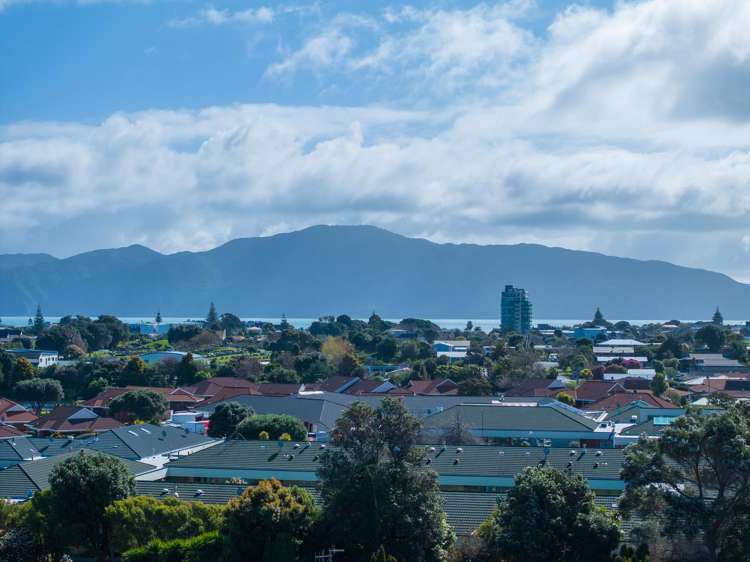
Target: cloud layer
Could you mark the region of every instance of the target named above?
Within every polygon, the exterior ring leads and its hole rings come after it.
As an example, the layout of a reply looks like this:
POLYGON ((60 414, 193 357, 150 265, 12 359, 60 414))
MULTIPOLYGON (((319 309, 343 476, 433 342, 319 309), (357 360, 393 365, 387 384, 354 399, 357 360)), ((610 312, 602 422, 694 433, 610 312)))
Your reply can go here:
MULTIPOLYGON (((524 1, 440 11, 401 7, 372 14, 343 13, 315 20, 301 37, 283 38, 262 79, 293 85, 305 75, 314 75, 323 101, 327 91, 368 90, 371 102, 358 107, 252 105, 116 114, 99 124, 19 123, 0 128, 0 251, 47 250, 64 255, 82 249, 139 242, 163 251, 207 248, 238 236, 267 234, 319 223, 370 223, 440 241, 537 242, 714 268, 750 281, 750 38, 750 4, 744 0, 663 0, 620 4, 608 11, 573 6, 559 13, 545 32, 535 34, 527 24, 536 7, 524 1)), ((274 24, 277 12, 263 8, 231 12, 208 8, 172 25, 274 24)))

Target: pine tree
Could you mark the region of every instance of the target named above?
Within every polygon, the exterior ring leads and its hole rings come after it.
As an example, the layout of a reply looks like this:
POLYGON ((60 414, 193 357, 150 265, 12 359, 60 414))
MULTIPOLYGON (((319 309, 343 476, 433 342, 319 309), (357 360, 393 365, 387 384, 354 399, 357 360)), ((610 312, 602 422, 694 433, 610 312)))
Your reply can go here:
POLYGON ((606 320, 605 320, 603 315, 599 308, 600 307, 597 307, 593 320, 593 324, 596 326, 602 326, 606 324, 606 320))
POLYGON ((38 305, 33 324, 33 331, 36 336, 40 335, 44 330, 45 326, 45 322, 41 307, 42 306, 38 305))
POLYGON ((712 321, 713 321, 713 324, 719 325, 723 325, 723 317, 718 307, 717 308, 715 313, 714 313, 712 321))
POLYGON ((217 312, 215 307, 214 302, 211 302, 208 314, 206 318, 206 322, 209 328, 213 329, 218 326, 219 320, 217 312))
POLYGON ((158 324, 162 323, 162 317, 160 311, 158 311, 155 318, 155 322, 158 324))

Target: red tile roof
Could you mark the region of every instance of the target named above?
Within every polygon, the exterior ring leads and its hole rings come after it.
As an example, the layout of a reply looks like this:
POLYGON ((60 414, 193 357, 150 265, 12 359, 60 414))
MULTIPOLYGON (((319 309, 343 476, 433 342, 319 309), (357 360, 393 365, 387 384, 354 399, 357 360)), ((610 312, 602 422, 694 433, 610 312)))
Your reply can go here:
POLYGON ((512 387, 502 394, 507 397, 549 397, 554 396, 562 390, 558 388, 549 389, 548 387, 554 382, 554 379, 544 378, 532 378, 515 382, 512 387))
POLYGON ((35 431, 46 432, 85 433, 105 431, 111 429, 124 425, 113 418, 98 416, 87 419, 76 419, 72 420, 68 419, 85 408, 78 406, 64 405, 57 407, 48 414, 39 418, 31 426, 35 431))
POLYGON ((0 398, 0 423, 16 425, 22 426, 37 419, 37 417, 34 413, 15 402, 6 398, 0 398))
POLYGON ((202 381, 195 385, 183 388, 186 390, 199 397, 207 397, 214 396, 220 389, 231 388, 241 388, 247 390, 249 394, 256 394, 257 387, 256 383, 244 379, 232 377, 215 377, 202 381))
POLYGON ((10 425, 0 424, 0 439, 7 439, 20 436, 24 436, 25 434, 14 427, 10 425))
POLYGON ((115 398, 132 391, 151 391, 163 395, 168 402, 173 403, 178 402, 192 404, 202 400, 193 394, 181 388, 155 387, 147 387, 129 386, 127 387, 113 387, 107 388, 94 397, 84 402, 83 405, 87 407, 98 408, 108 408, 111 401, 115 398))
POLYGON ((269 396, 286 396, 298 393, 301 387, 301 384, 291 383, 287 384, 275 383, 262 383, 257 385, 257 394, 269 396))
POLYGON ((458 385, 452 380, 444 378, 439 379, 423 380, 411 380, 408 385, 404 388, 409 394, 418 395, 454 395, 458 394, 458 385))
POLYGON ((642 401, 654 407, 663 408, 675 408, 679 407, 667 400, 656 396, 651 392, 647 391, 626 391, 622 392, 615 392, 606 397, 583 406, 583 410, 592 410, 597 411, 601 410, 608 411, 615 410, 636 401, 642 401))

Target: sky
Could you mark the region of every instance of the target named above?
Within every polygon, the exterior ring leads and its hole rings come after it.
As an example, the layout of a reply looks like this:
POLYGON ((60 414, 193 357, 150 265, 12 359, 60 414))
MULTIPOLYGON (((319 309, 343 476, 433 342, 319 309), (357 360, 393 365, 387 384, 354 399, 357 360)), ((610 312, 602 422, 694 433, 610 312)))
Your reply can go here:
POLYGON ((555 0, 369 2, 336 0, 315 3, 181 0, 0 0, 0 253, 45 252, 62 257, 89 250, 140 243, 162 252, 209 249, 237 237, 275 234, 318 224, 370 224, 439 242, 536 243, 713 269, 750 283, 750 15, 748 0, 561 1, 555 0))

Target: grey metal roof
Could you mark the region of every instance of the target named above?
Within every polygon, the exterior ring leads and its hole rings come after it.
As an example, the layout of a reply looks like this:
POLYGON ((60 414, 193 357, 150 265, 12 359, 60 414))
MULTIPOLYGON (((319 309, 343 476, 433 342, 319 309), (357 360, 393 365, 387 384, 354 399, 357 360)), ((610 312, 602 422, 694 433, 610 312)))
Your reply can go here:
MULTIPOLYGON (((54 467, 61 462, 65 461, 79 451, 48 458, 21 463, 0 472, 0 497, 18 499, 27 497, 29 491, 35 492, 49 488, 49 477, 54 467)), ((120 459, 134 476, 153 470, 154 466, 125 459, 120 459)), ((87 453, 95 455, 96 451, 81 449, 87 453)))
POLYGON ((599 425, 596 421, 562 408, 541 406, 534 406, 471 405, 463 404, 425 418, 423 422, 425 428, 449 427, 459 415, 462 422, 472 429, 502 430, 515 431, 573 431, 577 432, 586 431, 594 431, 599 425))
POLYGON ((330 431, 346 407, 340 403, 320 398, 305 398, 294 396, 273 396, 251 395, 240 395, 226 400, 208 405, 204 407, 199 406, 195 408, 206 413, 212 413, 218 405, 224 403, 237 402, 251 409, 258 414, 288 414, 306 422, 322 426, 330 431))
POLYGON ((37 448, 42 455, 48 457, 86 448, 127 459, 134 460, 210 443, 217 440, 195 433, 188 433, 181 429, 169 426, 161 426, 150 424, 143 424, 116 428, 91 437, 75 439, 30 438, 31 443, 37 448))
MULTIPOLYGON (((474 531, 490 516, 497 505, 498 500, 502 500, 506 494, 445 491, 441 491, 448 523, 458 535, 467 535, 474 531)), ((187 501, 199 501, 211 504, 223 504, 240 495, 245 489, 245 485, 185 483, 136 481, 136 494, 158 498, 175 497, 187 501)), ((617 510, 618 500, 617 496, 597 496, 596 502, 610 510, 617 510)), ((322 497, 316 487, 305 487, 319 505, 322 497)))
POLYGON ((42 456, 34 446, 30 439, 24 436, 19 436, 8 439, 0 440, 0 461, 23 461, 42 456))
MULTIPOLYGON (((528 466, 538 466, 543 462, 562 470, 570 469, 572 473, 582 475, 588 479, 613 479, 618 480, 623 460, 623 449, 586 449, 550 448, 546 454, 543 448, 531 447, 464 446, 459 454, 456 447, 435 446, 425 446, 430 462, 424 464, 441 475, 512 477, 528 466)), ((294 471, 315 472, 318 467, 318 458, 322 451, 321 445, 281 442, 281 446, 275 441, 251 441, 231 440, 224 443, 180 458, 169 463, 168 467, 278 471, 294 471)))

